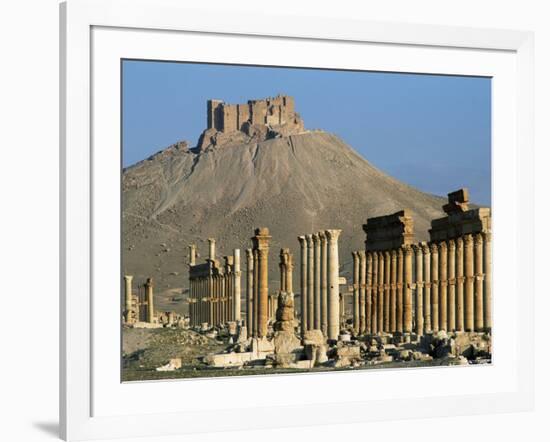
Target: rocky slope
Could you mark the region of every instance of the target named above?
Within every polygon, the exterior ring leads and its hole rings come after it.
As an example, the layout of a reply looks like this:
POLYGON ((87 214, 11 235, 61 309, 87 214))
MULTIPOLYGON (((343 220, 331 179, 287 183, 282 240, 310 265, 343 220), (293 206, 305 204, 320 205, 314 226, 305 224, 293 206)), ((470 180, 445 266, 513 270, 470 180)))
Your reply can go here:
POLYGON ((335 135, 320 131, 314 131, 258 142, 252 140, 211 147, 202 151, 188 148, 185 143, 179 143, 125 170, 123 174, 123 263, 124 271, 135 276, 136 283, 151 275, 156 282, 159 307, 183 312, 180 291, 187 286, 187 245, 193 242, 198 245, 200 256, 207 257, 207 237, 216 237, 218 255, 230 254, 233 248, 248 248, 255 227, 264 226, 269 228, 273 237, 270 258, 270 288, 275 291, 278 287, 278 252, 281 247, 289 247, 295 256, 294 289, 298 289, 299 244, 296 236, 327 228, 342 228, 340 250, 344 276, 350 273, 351 251, 363 248, 365 236, 362 227, 367 217, 382 215, 406 208, 413 212, 417 239, 426 239, 430 220, 443 214, 441 207, 445 200, 419 191, 381 172, 335 135))

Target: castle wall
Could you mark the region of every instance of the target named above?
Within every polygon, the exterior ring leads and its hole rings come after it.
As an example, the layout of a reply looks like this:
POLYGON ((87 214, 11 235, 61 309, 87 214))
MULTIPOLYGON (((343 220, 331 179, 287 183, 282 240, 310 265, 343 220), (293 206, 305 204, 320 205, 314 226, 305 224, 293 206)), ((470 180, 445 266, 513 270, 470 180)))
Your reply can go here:
POLYGON ((207 129, 214 129, 221 132, 228 132, 239 131, 243 129, 243 125, 248 122, 253 125, 269 125, 276 126, 288 124, 299 124, 300 120, 298 116, 294 113, 294 98, 287 96, 278 96, 261 100, 250 100, 244 104, 227 104, 220 100, 208 100, 207 105, 207 129))

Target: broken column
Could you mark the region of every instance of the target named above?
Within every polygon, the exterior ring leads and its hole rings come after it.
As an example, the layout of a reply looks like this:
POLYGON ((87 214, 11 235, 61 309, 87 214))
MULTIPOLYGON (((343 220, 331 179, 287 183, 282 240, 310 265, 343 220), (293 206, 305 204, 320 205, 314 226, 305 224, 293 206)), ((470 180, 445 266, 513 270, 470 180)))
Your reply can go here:
POLYGON ((338 241, 341 231, 338 229, 331 229, 324 231, 328 241, 328 326, 327 335, 329 340, 337 340, 339 333, 339 264, 338 241))
POLYGON ((147 316, 146 318, 148 323, 153 323, 154 321, 154 311, 153 288, 153 282, 152 278, 148 278, 145 284, 146 295, 147 303, 147 316))
POLYGON ((125 288, 124 292, 125 306, 125 311, 124 313, 127 323, 131 323, 133 320, 133 301, 132 286, 132 282, 133 276, 129 275, 124 275, 125 288))
POLYGON ((307 320, 308 318, 307 309, 308 305, 307 282, 307 266, 308 262, 307 249, 307 242, 305 236, 299 236, 298 239, 300 243, 301 251, 300 281, 301 283, 300 289, 301 325, 301 331, 302 337, 308 329, 308 324, 307 320))

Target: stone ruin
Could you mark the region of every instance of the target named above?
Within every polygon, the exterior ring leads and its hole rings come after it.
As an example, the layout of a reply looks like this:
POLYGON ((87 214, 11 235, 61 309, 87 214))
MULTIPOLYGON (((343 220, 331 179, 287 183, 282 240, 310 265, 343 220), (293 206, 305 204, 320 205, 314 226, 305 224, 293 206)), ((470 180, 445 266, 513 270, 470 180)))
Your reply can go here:
POLYGON ((413 216, 406 210, 380 217, 369 218, 363 228, 367 236, 363 250, 353 251, 353 275, 351 285, 341 276, 338 246, 340 230, 330 229, 299 236, 300 252, 300 285, 298 295, 293 292, 292 277, 294 262, 289 248, 282 248, 279 254, 280 285, 277 295, 269 294, 268 262, 271 237, 268 227, 257 228, 251 240, 252 248, 246 249, 245 305, 241 312, 240 253, 238 249, 221 264, 216 258, 214 239, 210 239, 210 257, 202 264, 196 263, 196 246, 190 245, 189 302, 189 324, 196 332, 226 340, 227 348, 222 353, 205 355, 204 362, 214 368, 250 367, 308 369, 319 366, 339 368, 381 364, 393 361, 428 361, 445 357, 450 365, 489 362, 491 358, 491 214, 488 208, 469 209, 466 189, 450 193, 444 209, 448 216, 431 221, 430 242, 415 242, 413 216), (352 295, 352 314, 346 312, 346 298, 352 295), (300 302, 299 315, 295 308, 295 296, 300 302))
POLYGON ((304 122, 295 110, 294 98, 286 95, 277 96, 258 100, 251 100, 243 104, 229 104, 222 101, 212 99, 207 101, 207 127, 199 138, 198 147, 201 150, 221 144, 229 144, 233 141, 237 144, 252 139, 258 142, 273 138, 281 137, 304 132, 304 122))

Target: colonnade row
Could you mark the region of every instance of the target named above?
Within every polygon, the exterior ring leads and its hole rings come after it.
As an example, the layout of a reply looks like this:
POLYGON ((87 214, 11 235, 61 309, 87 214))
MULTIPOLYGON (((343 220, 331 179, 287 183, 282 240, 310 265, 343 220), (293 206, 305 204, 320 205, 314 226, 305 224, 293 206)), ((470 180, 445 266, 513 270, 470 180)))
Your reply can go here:
POLYGON ((146 322, 153 323, 155 318, 154 307, 153 281, 152 278, 148 278, 144 284, 138 286, 137 294, 133 292, 133 275, 124 275, 124 322, 127 324, 134 324, 137 322, 146 322))
POLYGON ((444 331, 489 331, 491 327, 492 308, 491 279, 491 232, 464 235, 453 239, 429 243, 423 242, 389 250, 352 252, 353 260, 353 327, 359 334, 384 333, 409 333, 413 331, 419 335, 430 332, 444 331))
POLYGON ((196 246, 193 244, 189 246, 189 314, 191 326, 199 326, 203 323, 214 325, 220 325, 230 321, 241 321, 241 284, 240 249, 234 249, 233 255, 225 256, 223 265, 216 259, 215 248, 215 242, 214 238, 209 238, 209 256, 205 263, 196 264, 196 246))
POLYGON ((297 237, 301 247, 300 283, 301 303, 301 332, 303 336, 307 330, 320 329, 326 338, 334 340, 338 339, 340 327, 339 266, 338 241, 341 230, 331 229, 297 237))

